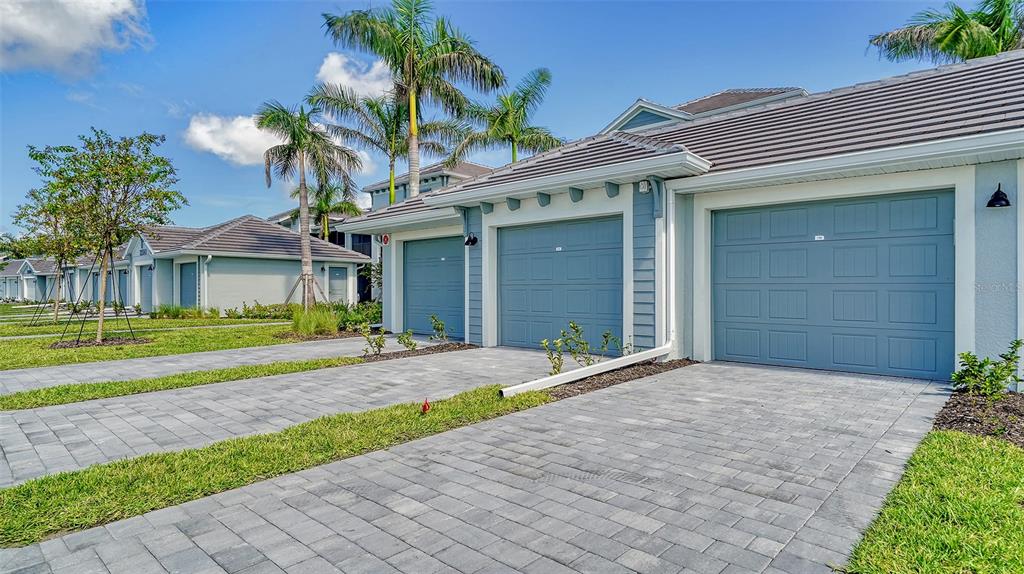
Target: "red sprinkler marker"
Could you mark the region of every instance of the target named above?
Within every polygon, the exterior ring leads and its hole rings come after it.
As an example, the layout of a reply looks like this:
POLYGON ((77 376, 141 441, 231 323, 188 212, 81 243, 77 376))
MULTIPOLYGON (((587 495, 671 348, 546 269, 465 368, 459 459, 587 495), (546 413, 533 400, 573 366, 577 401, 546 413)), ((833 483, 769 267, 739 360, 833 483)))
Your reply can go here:
POLYGON ((426 398, 421 406, 421 414, 426 414, 431 408, 431 406, 428 400, 426 398))

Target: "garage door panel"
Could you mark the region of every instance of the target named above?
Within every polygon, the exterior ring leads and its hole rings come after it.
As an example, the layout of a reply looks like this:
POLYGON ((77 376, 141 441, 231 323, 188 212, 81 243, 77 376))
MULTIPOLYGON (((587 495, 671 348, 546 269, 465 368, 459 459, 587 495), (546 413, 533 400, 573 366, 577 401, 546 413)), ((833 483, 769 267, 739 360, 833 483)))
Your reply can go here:
POLYGON ((780 207, 715 213, 712 232, 716 242, 712 258, 714 341, 716 358, 743 361, 946 379, 953 367, 954 293, 955 262, 952 235, 952 194, 948 191, 810 204, 790 209, 780 207), (778 241, 781 236, 791 234, 790 241, 778 241))
POLYGON ((404 242, 403 301, 404 328, 419 334, 433 334, 430 315, 437 315, 444 323, 449 336, 456 338, 464 338, 464 303, 465 299, 464 280, 464 245, 461 237, 447 237, 404 242))
POLYGON ((599 345, 602 333, 609 329, 620 338, 622 331, 622 271, 621 217, 584 220, 499 229, 499 337, 501 344, 537 348, 540 340, 557 338, 570 321, 578 322, 593 345, 599 345), (508 263, 521 257, 526 263, 508 263), (525 287, 525 306, 522 290, 516 291, 516 287, 525 287))

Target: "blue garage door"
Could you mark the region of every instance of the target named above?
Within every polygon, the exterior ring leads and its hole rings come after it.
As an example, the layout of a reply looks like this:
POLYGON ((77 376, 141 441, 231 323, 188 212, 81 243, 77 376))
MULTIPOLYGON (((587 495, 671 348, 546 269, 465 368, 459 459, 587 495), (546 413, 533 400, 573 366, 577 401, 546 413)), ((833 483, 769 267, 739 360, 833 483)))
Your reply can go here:
POLYGON ((713 259, 714 353, 716 359, 946 380, 952 371, 954 354, 954 302, 953 193, 931 192, 718 212, 713 215, 714 252, 713 259))
POLYGON ((538 348, 542 339, 554 339, 572 320, 580 325, 592 346, 599 347, 603 331, 610 330, 618 337, 622 337, 623 261, 621 216, 504 228, 499 230, 499 303, 500 341, 502 345, 538 348))
POLYGON ((179 286, 179 299, 181 307, 196 307, 198 303, 197 294, 197 263, 186 263, 180 265, 179 276, 180 283, 179 286))
POLYGON ((433 334, 430 317, 435 314, 444 322, 449 336, 458 339, 464 338, 464 311, 465 292, 464 243, 460 236, 404 242, 404 307, 403 312, 405 327, 418 334, 433 334))

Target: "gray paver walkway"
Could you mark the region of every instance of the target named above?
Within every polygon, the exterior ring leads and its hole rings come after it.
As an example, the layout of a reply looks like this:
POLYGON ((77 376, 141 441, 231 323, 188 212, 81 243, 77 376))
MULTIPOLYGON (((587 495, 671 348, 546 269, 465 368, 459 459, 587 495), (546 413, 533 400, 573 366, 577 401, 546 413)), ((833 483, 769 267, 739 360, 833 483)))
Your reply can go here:
POLYGON ((441 398, 475 387, 496 383, 510 385, 543 376, 550 367, 542 352, 505 348, 487 348, 436 354, 208 385, 26 410, 0 412, 0 488, 43 475, 152 452, 180 450, 234 437, 274 431, 324 415, 352 411, 360 411, 396 403, 441 398))
POLYGON ((42 572, 283 572, 474 572, 627 572, 778 573, 829 572, 825 562, 839 563, 878 508, 947 395, 943 386, 933 383, 808 371, 711 363, 674 371, 283 477, 13 551, 0 551, 0 570, 42 572))
MULTIPOLYGON (((0 395, 26 390, 68 384, 155 377, 190 371, 226 368, 236 366, 292 360, 302 360, 329 357, 361 355, 366 341, 360 337, 234 349, 184 354, 24 369, 0 371, 0 395)), ((386 351, 402 350, 393 337, 389 336, 386 351)))

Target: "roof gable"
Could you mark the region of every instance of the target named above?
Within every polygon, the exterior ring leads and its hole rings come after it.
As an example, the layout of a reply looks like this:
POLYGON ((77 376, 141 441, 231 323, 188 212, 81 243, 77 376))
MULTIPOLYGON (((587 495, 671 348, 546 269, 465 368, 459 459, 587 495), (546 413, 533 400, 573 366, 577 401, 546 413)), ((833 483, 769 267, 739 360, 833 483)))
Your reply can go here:
POLYGON ((600 133, 605 134, 617 131, 629 131, 642 128, 646 128, 656 125, 684 121, 692 119, 691 114, 642 99, 638 99, 629 107, 604 128, 600 133))

